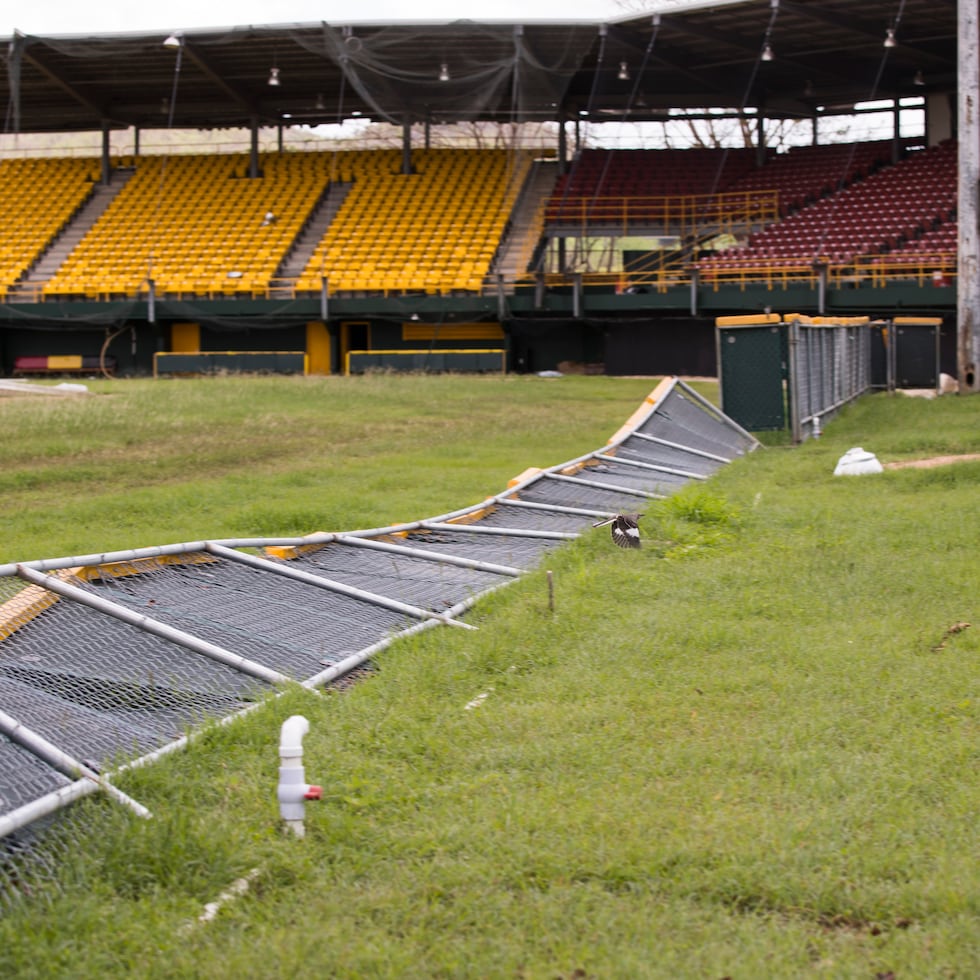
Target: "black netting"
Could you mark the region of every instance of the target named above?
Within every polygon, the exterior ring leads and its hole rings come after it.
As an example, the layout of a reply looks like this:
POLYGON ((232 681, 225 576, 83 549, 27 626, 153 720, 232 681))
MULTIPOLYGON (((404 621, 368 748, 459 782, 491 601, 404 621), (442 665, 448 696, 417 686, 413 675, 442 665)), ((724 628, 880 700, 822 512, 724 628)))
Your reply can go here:
MULTIPOLYGON (((483 517, 479 523, 485 526, 570 533, 578 533, 595 519, 586 515, 573 514, 508 505, 504 503, 483 517)), ((523 490, 518 496, 518 500, 526 500, 523 490)))
POLYGON ((68 784, 70 780, 44 763, 21 746, 12 742, 5 735, 0 735, 0 814, 5 814, 31 801, 68 784))

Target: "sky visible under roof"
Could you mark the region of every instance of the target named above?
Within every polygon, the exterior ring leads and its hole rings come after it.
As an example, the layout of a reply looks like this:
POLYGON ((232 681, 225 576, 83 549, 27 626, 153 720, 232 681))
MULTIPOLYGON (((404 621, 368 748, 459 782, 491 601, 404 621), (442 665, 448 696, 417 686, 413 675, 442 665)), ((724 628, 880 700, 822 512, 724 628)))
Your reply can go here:
POLYGON ((584 20, 616 19, 653 11, 704 6, 705 0, 578 0, 573 5, 564 0, 476 0, 465 5, 456 0, 358 0, 356 7, 317 0, 283 0, 271 5, 265 0, 213 0, 205 5, 198 0, 168 0, 166 4, 80 3, 76 0, 39 0, 35 3, 9 7, 5 12, 8 23, 0 23, 0 35, 11 36, 16 32, 40 35, 163 32, 182 29, 297 23, 308 24, 324 20, 330 23, 385 21, 450 21, 464 18, 483 21, 584 20))

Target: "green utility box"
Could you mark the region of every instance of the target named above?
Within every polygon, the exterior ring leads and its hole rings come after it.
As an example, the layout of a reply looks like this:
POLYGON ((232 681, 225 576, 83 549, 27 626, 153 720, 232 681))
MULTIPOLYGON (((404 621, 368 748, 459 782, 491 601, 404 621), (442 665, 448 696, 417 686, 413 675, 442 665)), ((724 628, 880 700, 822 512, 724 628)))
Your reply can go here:
POLYGON ((720 317, 716 319, 716 341, 722 411, 747 431, 781 430, 787 427, 787 379, 788 371, 787 326, 778 314, 760 314, 756 315, 720 317))

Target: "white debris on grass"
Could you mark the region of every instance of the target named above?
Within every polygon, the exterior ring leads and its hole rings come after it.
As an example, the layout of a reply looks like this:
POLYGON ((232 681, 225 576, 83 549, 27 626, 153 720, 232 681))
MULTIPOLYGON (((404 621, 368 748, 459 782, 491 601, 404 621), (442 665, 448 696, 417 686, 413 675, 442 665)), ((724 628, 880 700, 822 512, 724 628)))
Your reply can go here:
POLYGON ((203 911, 196 919, 186 922, 181 929, 181 933, 185 934, 193 929, 196 925, 206 924, 215 918, 223 906, 246 893, 251 883, 259 874, 259 868, 253 868, 244 876, 235 881, 212 902, 206 904, 203 911))
POLYGON ((883 467, 875 454, 867 451, 860 447, 856 447, 849 450, 841 456, 834 471, 834 476, 845 475, 859 475, 883 472, 883 467))
POLYGON ((29 394, 49 395, 90 394, 89 389, 85 384, 64 382, 54 385, 48 385, 30 381, 10 379, 0 379, 0 394, 29 394))
POLYGON ((492 686, 486 691, 481 693, 475 698, 469 702, 464 706, 464 710, 471 710, 481 705, 488 697, 493 690, 492 686))

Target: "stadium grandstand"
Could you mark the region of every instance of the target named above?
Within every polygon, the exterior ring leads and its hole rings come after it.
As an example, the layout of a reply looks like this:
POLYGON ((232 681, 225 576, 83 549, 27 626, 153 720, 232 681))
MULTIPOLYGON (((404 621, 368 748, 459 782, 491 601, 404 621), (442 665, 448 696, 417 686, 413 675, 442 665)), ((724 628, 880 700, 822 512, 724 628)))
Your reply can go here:
POLYGON ((959 107, 977 72, 964 72, 965 32, 977 27, 954 3, 742 0, 698 5, 604 23, 356 23, 235 27, 174 33, 43 37, 16 33, 5 42, 5 132, 0 142, 0 194, 7 220, 0 238, 0 375, 106 370, 138 375, 220 367, 223 351, 252 354, 251 369, 344 372, 353 352, 386 352, 370 363, 418 368, 420 352, 492 351, 457 368, 512 371, 595 370, 611 373, 715 374, 714 316, 771 310, 803 313, 942 316, 942 370, 963 377, 975 361, 976 195, 963 195, 964 168, 976 171, 975 133, 963 144, 959 107), (93 134, 96 149, 81 155, 33 149, 39 136, 93 134), (718 145, 678 145, 677 128, 698 126, 718 145), (375 126, 395 136, 387 146, 349 139, 375 126), (147 149, 160 132, 197 134, 185 147, 175 140, 147 149), (885 139, 861 121, 886 119, 885 139), (228 132, 242 135, 225 153, 228 132), (727 122, 735 138, 717 138, 727 122))

